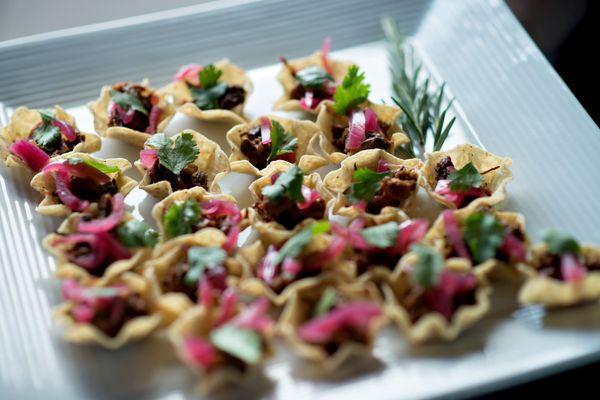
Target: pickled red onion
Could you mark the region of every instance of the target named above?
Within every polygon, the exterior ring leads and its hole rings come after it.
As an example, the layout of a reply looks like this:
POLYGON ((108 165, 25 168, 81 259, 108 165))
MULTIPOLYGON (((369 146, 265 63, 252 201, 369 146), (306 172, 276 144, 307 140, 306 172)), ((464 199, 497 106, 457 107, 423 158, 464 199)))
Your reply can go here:
POLYGON ((227 235, 226 241, 222 244, 222 249, 228 252, 235 248, 237 245, 239 235, 240 231, 240 227, 237 225, 233 225, 230 229, 227 235))
POLYGON ((65 138, 67 142, 71 142, 77 139, 77 134, 72 126, 65 122, 57 119, 54 119, 51 123, 53 126, 58 127, 61 133, 65 138))
POLYGON ((70 189, 70 181, 68 172, 65 170, 57 170, 54 175, 55 181, 55 192, 63 204, 70 208, 71 210, 80 212, 86 209, 89 205, 88 201, 79 199, 70 189))
POLYGON ((380 173, 389 171, 389 165, 387 161, 385 160, 380 159, 378 162, 376 170, 376 172, 380 173))
POLYGON ((371 109, 369 108, 365 108, 364 110, 365 124, 365 132, 378 132, 379 130, 378 121, 376 113, 371 109))
POLYGON ((234 290, 232 289, 228 289, 223 292, 221 300, 220 310, 215 323, 215 327, 219 326, 230 320, 235 314, 236 309, 236 305, 238 298, 234 290))
POLYGON ((415 243, 420 242, 426 234, 429 225, 427 220, 423 219, 414 219, 412 220, 406 221, 400 225, 398 235, 396 241, 396 251, 400 254, 406 253, 410 246, 415 243))
POLYGON ((560 268, 561 272, 562 279, 567 282, 579 282, 584 279, 587 271, 581 264, 575 255, 571 253, 566 253, 561 256, 560 268))
POLYGON ((463 240, 459 225, 454 214, 451 210, 446 210, 442 212, 442 216, 444 223, 445 230, 448 240, 455 250, 458 256, 466 259, 471 260, 470 252, 469 253, 463 240))
POLYGON ((346 145, 347 150, 355 150, 360 148, 365 139, 365 114, 362 110, 358 110, 353 113, 350 119, 349 129, 349 133, 346 145))
POLYGON ((190 64, 181 68, 173 78, 176 81, 186 81, 191 84, 195 86, 200 86, 199 77, 199 73, 203 68, 203 66, 195 64, 190 64))
POLYGON ((271 121, 266 117, 261 117, 260 120, 261 143, 264 145, 271 143, 271 121))
POLYGON ((49 162, 50 158, 44 151, 35 144, 27 140, 17 140, 9 146, 9 152, 17 156, 33 171, 38 172, 49 162))
POLYGON ((329 55, 331 48, 331 37, 326 37, 323 41, 321 59, 323 67, 330 75, 333 75, 333 70, 329 63, 329 55))
POLYGON ((188 337, 184 339, 183 344, 185 351, 186 358, 191 362, 200 366, 206 370, 210 369, 218 360, 218 352, 214 346, 209 342, 203 339, 194 337, 188 337))
POLYGON ((240 211, 238 207, 234 202, 215 199, 208 201, 201 204, 202 213, 208 215, 216 215, 218 216, 223 215, 230 216, 233 223, 238 223, 241 219, 241 215, 240 211))
POLYGON ((304 185, 302 185, 301 190, 303 196, 305 200, 304 202, 300 203, 298 203, 298 207, 301 211, 302 210, 309 208, 314 202, 320 198, 319 192, 315 189, 311 189, 304 185))
POLYGON ((513 234, 509 232, 505 237, 499 249, 503 253, 507 255, 510 260, 518 261, 522 262, 526 260, 527 250, 525 244, 520 240, 513 234))
POLYGON ((153 105, 150 111, 148 127, 146 129, 146 133, 148 133, 152 134, 156 133, 162 112, 162 111, 159 106, 155 105, 153 105))
POLYGON ((273 326, 274 322, 267 314, 270 305, 269 300, 263 297, 256 300, 249 305, 235 317, 231 321, 232 324, 238 327, 248 329, 259 332, 265 332, 273 326))
POLYGON ((125 207, 124 196, 120 193, 116 193, 111 200, 111 213, 107 217, 89 221, 78 222, 78 231, 84 233, 89 233, 108 232, 117 226, 121 221, 125 212, 125 207))
POLYGON ((158 155, 156 150, 152 149, 145 149, 140 151, 140 161, 143 166, 149 170, 153 168, 155 164, 158 160, 158 155))

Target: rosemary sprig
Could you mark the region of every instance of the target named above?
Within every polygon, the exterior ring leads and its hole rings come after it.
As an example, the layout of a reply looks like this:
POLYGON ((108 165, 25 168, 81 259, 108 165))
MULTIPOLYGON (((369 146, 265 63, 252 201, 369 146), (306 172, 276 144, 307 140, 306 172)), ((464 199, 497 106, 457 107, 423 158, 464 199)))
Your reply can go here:
POLYGON ((438 86, 432 82, 431 76, 424 71, 423 64, 415 59, 414 48, 406 42, 405 36, 401 34, 395 22, 390 18, 383 18, 381 22, 388 50, 389 66, 392 77, 393 100, 403 111, 399 122, 404 131, 408 134, 410 142, 396 150, 398 155, 404 157, 417 157, 424 158, 428 136, 432 138, 433 142, 432 151, 439 151, 448 136, 457 117, 453 117, 447 122, 447 114, 453 100, 443 106, 445 82, 438 86))

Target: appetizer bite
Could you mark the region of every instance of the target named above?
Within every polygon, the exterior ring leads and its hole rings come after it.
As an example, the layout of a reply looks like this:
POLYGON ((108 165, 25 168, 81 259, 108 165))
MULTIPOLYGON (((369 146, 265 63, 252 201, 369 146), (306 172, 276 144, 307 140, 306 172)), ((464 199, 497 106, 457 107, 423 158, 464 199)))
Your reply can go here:
POLYGON ((241 229, 242 217, 240 210, 234 197, 227 195, 210 193, 200 187, 176 191, 155 205, 152 211, 153 216, 157 223, 161 235, 164 240, 171 239, 186 234, 194 233, 202 229, 209 227, 218 229, 226 235, 231 248, 235 247, 238 235, 241 229))
POLYGON ((379 223, 375 220, 359 217, 351 221, 347 227, 332 222, 332 230, 335 236, 340 238, 351 247, 354 253, 352 257, 356 266, 356 274, 360 276, 366 273, 365 277, 368 279, 369 272, 378 268, 388 273, 395 269, 401 257, 409 251, 410 246, 421 241, 425 235, 429 225, 427 221, 423 219, 404 220, 400 218, 379 223), (404 221, 399 223, 399 219, 404 221))
POLYGON ((156 295, 160 297, 158 305, 167 321, 172 321, 184 311, 192 306, 205 296, 212 297, 215 292, 220 295, 228 286, 227 282, 229 275, 241 275, 241 264, 228 255, 230 243, 227 238, 220 230, 213 228, 205 228, 193 234, 186 234, 167 241, 156 248, 152 258, 147 264, 146 275, 153 285, 156 295))
POLYGON ((273 244, 267 245, 259 241, 240 249, 237 254, 244 268, 244 274, 238 286, 241 291, 255 297, 266 296, 276 305, 282 305, 287 301, 292 293, 299 288, 311 284, 317 276, 321 277, 325 276, 341 280, 351 279, 354 275, 353 265, 343 257, 346 250, 346 244, 342 238, 329 235, 330 223, 326 221, 319 221, 308 225, 280 246, 273 244))
POLYGON ((124 175, 124 171, 132 167, 129 161, 120 158, 110 159, 99 159, 84 153, 69 153, 55 158, 33 177, 31 184, 32 188, 41 193, 44 197, 36 209, 40 214, 48 216, 67 216, 74 212, 81 212, 91 205, 99 202, 104 195, 112 196, 120 192, 124 197, 137 185, 136 181, 124 175))
POLYGON ((49 234, 43 241, 44 246, 56 259, 56 275, 63 279, 77 279, 99 277, 110 279, 124 272, 136 269, 150 256, 152 249, 158 241, 158 232, 148 227, 144 222, 136 220, 125 210, 124 196, 118 193, 113 196, 103 195, 99 202, 90 207, 85 212, 72 214, 61 224, 56 233, 49 234))
POLYGON ((488 206, 470 207, 460 210, 447 210, 443 211, 425 237, 425 241, 441 251, 445 258, 459 257, 472 263, 475 269, 481 273, 488 274, 493 273, 498 277, 513 277, 519 274, 517 265, 526 261, 529 240, 525 232, 525 224, 524 217, 519 213, 496 211, 488 206))
POLYGON ((483 279, 470 272, 470 264, 464 259, 455 258, 444 261, 443 256, 434 249, 420 245, 413 245, 410 252, 401 261, 400 272, 391 276, 388 284, 383 286, 386 302, 386 312, 411 343, 421 343, 440 340, 447 341, 455 340, 460 333, 477 322, 488 312, 490 291, 483 279))
POLYGON ((34 172, 38 172, 49 162, 50 158, 71 152, 92 153, 101 149, 101 140, 97 135, 80 132, 77 128, 74 118, 57 105, 51 110, 34 110, 23 107, 17 108, 11 117, 9 124, 0 129, 0 155, 5 164, 9 167, 18 167, 27 168, 34 172))
POLYGON ((102 88, 100 98, 88 105, 94 117, 94 128, 100 135, 124 141, 140 148, 152 135, 165 129, 174 114, 174 106, 166 100, 165 95, 155 91, 147 85, 147 80, 140 84, 129 82, 124 82, 102 88))
POLYGON ((512 163, 511 158, 503 158, 492 154, 478 147, 468 144, 458 145, 453 150, 433 152, 426 155, 427 159, 423 169, 421 183, 433 200, 451 209, 457 209, 465 207, 471 204, 497 204, 506 199, 506 184, 513 178, 509 167, 512 163))
POLYGON ((147 281, 139 275, 126 272, 98 285, 87 282, 78 282, 74 280, 65 280, 62 285, 62 295, 64 302, 55 309, 55 319, 64 326, 64 336, 67 341, 79 344, 96 344, 109 349, 116 349, 131 341, 138 340, 147 336, 162 325, 163 319, 161 315, 155 311, 154 300, 147 281))
POLYGON ((393 154, 395 150, 399 145, 408 141, 408 137, 403 133, 396 122, 401 112, 399 108, 393 106, 374 104, 367 100, 370 90, 370 85, 364 83, 364 73, 360 73, 357 66, 353 65, 349 69, 341 85, 336 89, 333 101, 324 101, 320 109, 316 123, 322 133, 312 138, 308 148, 308 153, 314 158, 311 162, 315 167, 330 164, 338 164, 345 158, 362 150, 371 149, 381 149, 393 154))
POLYGON ((322 49, 305 58, 288 61, 283 57, 279 57, 283 64, 277 78, 284 91, 283 95, 275 102, 273 109, 285 111, 303 111, 317 115, 319 106, 323 100, 332 100, 337 87, 341 82, 352 64, 349 62, 336 60, 329 57, 331 42, 330 38, 326 38, 323 43, 322 49))
POLYGON ((542 233, 543 242, 532 249, 531 269, 526 270, 528 277, 519 294, 519 301, 524 304, 540 304, 550 307, 563 307, 600 299, 600 249, 596 247, 587 245, 581 245, 572 237, 562 232, 552 230, 548 230, 542 233))
POLYGON ((247 210, 250 222, 258 232, 265 243, 280 243, 299 231, 303 227, 326 216, 326 203, 331 197, 322 190, 322 183, 319 175, 315 173, 305 176, 300 168, 285 161, 278 160, 269 164, 267 168, 261 171, 262 176, 250 185, 250 190, 255 202, 253 206, 247 210))
POLYGON ((308 143, 319 131, 316 125, 310 121, 301 121, 272 116, 263 116, 250 123, 241 124, 234 127, 227 133, 227 140, 232 150, 230 161, 246 160, 259 170, 265 168, 272 160, 283 160, 296 164, 305 153, 308 143))
POLYGON ((332 207, 333 213, 348 217, 355 217, 366 213, 373 215, 386 211, 407 210, 418 192, 419 170, 421 162, 417 159, 402 160, 380 149, 365 150, 343 160, 339 169, 329 172, 324 179, 324 188, 332 193, 335 198, 332 207))
POLYGON ((163 134, 156 134, 145 143, 144 148, 140 153, 140 159, 134 164, 143 176, 139 186, 155 198, 162 199, 178 190, 200 187, 208 190, 214 178, 218 173, 229 170, 229 160, 223 151, 218 145, 201 134, 191 130, 185 130, 176 135, 169 137, 163 134))
POLYGON ((190 308, 170 327, 169 336, 179 358, 200 377, 200 388, 206 392, 225 386, 242 384, 253 373, 255 369, 274 353, 271 342, 274 323, 268 315, 269 303, 266 299, 259 299, 246 306, 241 303, 235 293, 229 289, 222 294, 218 305, 211 305, 190 308))
POLYGON ((291 347, 299 356, 312 362, 320 372, 331 373, 349 360, 357 361, 372 356, 371 352, 378 331, 385 321, 384 313, 380 306, 381 300, 379 294, 372 284, 358 286, 336 284, 330 280, 320 279, 297 290, 287 304, 280 318, 280 330, 291 347))
POLYGON ((202 121, 219 123, 226 123, 231 125, 245 123, 243 108, 252 91, 252 83, 244 70, 224 59, 214 64, 202 65, 192 64, 182 67, 174 78, 174 82, 161 90, 173 97, 176 105, 180 106, 177 111, 202 121))

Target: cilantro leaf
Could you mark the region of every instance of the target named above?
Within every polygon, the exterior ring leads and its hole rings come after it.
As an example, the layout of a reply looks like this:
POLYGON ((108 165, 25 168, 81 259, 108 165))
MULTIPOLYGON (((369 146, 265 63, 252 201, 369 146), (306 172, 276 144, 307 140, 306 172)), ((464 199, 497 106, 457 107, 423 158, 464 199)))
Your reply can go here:
POLYGON ((360 74, 358 66, 352 65, 349 69, 341 85, 337 87, 334 97, 334 111, 340 115, 346 115, 349 111, 365 101, 366 101, 370 92, 370 85, 363 83, 365 76, 364 72, 360 74))
POLYGON ((158 241, 159 235, 157 231, 151 228, 145 223, 143 221, 131 220, 118 226, 116 233, 119 241, 121 243, 125 246, 130 248, 139 247, 154 247, 158 241))
POLYGON ((271 140, 271 150, 268 159, 269 162, 275 158, 281 155, 295 152, 298 144, 298 140, 293 136, 289 133, 284 131, 284 129, 280 123, 275 120, 271 120, 271 125, 272 125, 270 134, 271 140))
POLYGON ((327 287, 320 296, 319 300, 314 309, 313 316, 317 317, 325 315, 337 304, 338 300, 336 290, 332 287, 327 287))
POLYGON ((193 228, 198 221, 200 213, 200 206, 196 200, 186 200, 183 202, 174 202, 164 215, 163 222, 168 239, 182 235, 188 234, 193 232, 193 228))
POLYGON ((312 65, 305 68, 301 70, 296 73, 295 78, 303 88, 318 88, 322 86, 325 82, 330 81, 334 81, 333 77, 322 68, 316 65, 312 65))
MULTIPOLYGON (((42 123, 38 126, 34 130, 31 137, 34 142, 43 150, 47 153, 52 153, 53 151, 61 146, 62 136, 59 128, 44 120, 45 117, 42 116, 42 123)), ((43 115, 41 111, 39 115, 43 115)))
POLYGON ((288 171, 281 173, 272 185, 265 186, 262 190, 262 194, 270 200, 275 200, 283 196, 285 196, 297 202, 303 202, 304 198, 301 191, 304 174, 298 166, 292 165, 288 171))
POLYGON ((262 352, 262 346, 261 339, 258 333, 252 330, 238 327, 231 324, 227 324, 211 332, 211 340, 216 348, 239 359, 248 364, 255 364, 260 360, 262 352))
POLYGON ((392 221, 384 224, 363 229, 360 234, 368 243, 372 245, 382 249, 389 248, 395 245, 396 241, 399 231, 399 227, 397 223, 392 221))
POLYGON ((202 68, 199 72, 199 81, 202 88, 208 89, 216 85, 219 79, 222 75, 222 71, 213 64, 209 64, 202 68))
POLYGON ((48 109, 50 110, 37 110, 40 115, 43 124, 51 124, 56 118, 54 110, 48 109))
POLYGON ((413 270, 411 277, 413 282, 425 289, 435 287, 440 282, 440 275, 444 267, 444 261, 442 255, 432 248, 422 245, 411 245, 411 250, 418 255, 418 260, 413 270))
POLYGON ((354 171, 353 178, 353 182, 350 187, 350 191, 348 195, 349 200, 353 203, 360 203, 361 201, 370 202, 380 188, 380 181, 391 173, 389 172, 376 172, 368 168, 363 167, 354 171))
POLYGON ((494 258, 498 249, 501 245, 506 234, 506 230, 502 224, 498 221, 494 215, 482 212, 476 212, 467 217, 463 224, 463 236, 471 254, 475 262, 479 263, 494 258))
POLYGON ((113 173, 117 173, 121 170, 115 166, 110 166, 98 161, 90 159, 74 158, 68 158, 68 162, 71 164, 83 163, 102 172, 106 174, 113 173))
POLYGON ((482 185, 483 180, 482 176, 471 162, 470 162, 462 168, 456 171, 449 174, 447 178, 451 181, 450 184, 450 189, 453 191, 466 191, 472 188, 478 188, 482 185))
POLYGON ((195 285, 203 274, 207 267, 215 267, 223 264, 226 257, 225 251, 219 247, 202 247, 194 246, 189 249, 187 253, 187 260, 189 268, 184 277, 184 283, 188 285, 195 285))
POLYGON ((154 147, 157 151, 159 161, 163 166, 171 171, 178 176, 184 168, 195 160, 199 153, 198 147, 191 133, 184 131, 173 140, 168 138, 163 134, 154 134, 145 144, 154 147))
POLYGON ((210 110, 219 108, 219 100, 225 93, 228 87, 226 82, 220 82, 216 84, 207 88, 203 87, 197 88, 193 87, 189 88, 191 96, 192 96, 197 107, 202 110, 210 110))
POLYGON ((125 110, 130 108, 145 115, 148 115, 148 111, 140 99, 130 94, 111 89, 109 92, 110 97, 113 102, 117 104, 125 110))
POLYGON ((542 232, 542 239, 546 244, 550 253, 557 255, 562 255, 566 253, 579 254, 581 250, 579 243, 571 236, 568 234, 560 231, 548 229, 542 232))
POLYGON ((305 228, 297 234, 288 239, 278 252, 277 256, 274 260, 274 265, 279 265, 286 257, 294 258, 298 256, 304 248, 306 246, 310 243, 312 237, 318 234, 328 232, 330 228, 330 222, 323 220, 316 222, 305 228))

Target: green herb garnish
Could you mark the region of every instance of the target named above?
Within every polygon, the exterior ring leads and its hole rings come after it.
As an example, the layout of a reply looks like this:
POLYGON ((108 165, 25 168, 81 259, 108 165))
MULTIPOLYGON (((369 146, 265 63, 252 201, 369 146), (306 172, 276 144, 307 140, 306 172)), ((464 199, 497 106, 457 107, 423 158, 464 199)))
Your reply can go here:
POLYGON ((261 339, 258 333, 252 330, 237 327, 231 324, 227 324, 211 332, 211 341, 218 349, 239 359, 248 364, 254 364, 260 360, 262 352, 262 348, 261 339))
POLYGON ((161 165, 168 169, 176 175, 179 175, 184 168, 195 160, 199 153, 199 149, 191 133, 184 131, 173 140, 168 138, 163 134, 154 134, 145 144, 154 147, 157 151, 158 158, 161 165))
POLYGON ((471 162, 470 162, 464 166, 464 167, 449 174, 447 178, 451 181, 450 184, 450 189, 453 191, 466 191, 472 188, 477 188, 481 187, 483 180, 482 176, 471 162))
POLYGON ((293 258, 297 257, 301 252, 305 246, 307 246, 315 235, 328 232, 330 228, 330 222, 322 220, 316 222, 305 228, 297 234, 288 239, 278 252, 273 264, 276 265, 280 264, 287 257, 293 258))
POLYGON ((373 198, 381 186, 381 180, 390 174, 389 172, 376 172, 368 168, 359 168, 353 172, 353 181, 350 187, 350 191, 348 197, 351 202, 356 204, 362 201, 369 203, 373 198))
POLYGON ((287 196, 288 198, 297 202, 303 202, 304 198, 301 191, 304 174, 298 166, 292 165, 288 171, 281 173, 272 185, 265 186, 262 190, 262 194, 270 200, 275 200, 280 198, 283 196, 287 196))
POLYGON ((120 243, 129 248, 144 247, 154 247, 158 241, 159 235, 157 231, 151 228, 144 222, 135 220, 131 220, 118 226, 116 233, 117 233, 117 237, 120 243))
POLYGON ((296 138, 289 133, 285 131, 281 124, 275 120, 271 120, 271 129, 270 133, 271 141, 271 150, 268 159, 269 162, 278 157, 282 155, 295 152, 297 148, 298 142, 297 138, 296 138))
POLYGON ((219 108, 219 100, 225 93, 228 86, 226 82, 218 82, 223 72, 213 64, 209 64, 199 71, 199 77, 200 87, 189 87, 190 93, 194 100, 195 105, 202 110, 210 110, 219 108))
POLYGON ((121 170, 115 166, 110 166, 98 161, 92 159, 72 158, 68 158, 68 162, 73 165, 76 164, 83 163, 106 174, 117 173, 121 170))
POLYGON ((389 222, 384 224, 363 229, 361 232, 361 236, 370 244, 377 247, 382 249, 389 248, 395 245, 396 241, 399 231, 399 225, 395 222, 389 222))
POLYGON ((417 262, 412 272, 411 277, 414 282, 423 288, 426 289, 434 287, 438 285, 440 280, 440 275, 444 267, 444 261, 442 255, 432 248, 422 245, 415 244, 411 246, 411 250, 417 254, 418 258, 417 262))
POLYGON ((207 89, 216 85, 219 79, 222 75, 222 71, 213 64, 209 64, 202 68, 199 72, 199 80, 201 87, 207 89))
POLYGON ((546 243, 548 250, 551 254, 558 255, 562 255, 566 253, 578 254, 582 251, 578 241, 568 234, 560 231, 548 229, 542 232, 542 240, 546 243))
POLYGON ((370 85, 363 82, 365 78, 364 72, 360 74, 358 66, 352 65, 349 69, 340 86, 338 86, 334 95, 334 103, 333 107, 335 112, 340 115, 345 115, 354 108, 365 101, 366 101, 370 92, 370 85))
POLYGON ((295 76, 296 79, 302 87, 314 89, 319 88, 326 82, 329 81, 333 82, 334 81, 333 77, 322 68, 318 66, 314 65, 313 66, 309 66, 297 72, 295 76))
POLYGON ((51 153, 60 146, 62 139, 60 129, 51 123, 56 119, 53 110, 38 110, 42 121, 40 125, 36 127, 32 134, 33 141, 43 150, 47 153, 51 153))
POLYGON ((426 142, 428 137, 433 138, 433 151, 439 151, 447 138, 457 117, 453 117, 448 121, 446 121, 448 111, 453 101, 451 99, 443 108, 445 83, 438 86, 432 83, 432 77, 424 71, 422 63, 416 61, 413 47, 408 44, 393 20, 385 17, 381 22, 388 49, 389 66, 392 77, 393 100, 403 111, 400 120, 400 125, 409 136, 410 142, 397 148, 399 155, 409 158, 417 157, 424 158, 426 142))
POLYGON ((182 235, 192 233, 194 227, 198 222, 200 214, 200 204, 195 200, 186 200, 182 202, 174 202, 163 216, 163 222, 165 229, 168 238, 173 238, 182 235))
POLYGON ((320 296, 319 300, 314 309, 313 316, 317 317, 325 315, 336 305, 338 301, 338 297, 336 291, 333 287, 327 287, 320 296))
POLYGON ((223 264, 227 255, 224 250, 218 247, 199 247, 195 246, 190 248, 187 253, 187 260, 189 267, 189 269, 184 277, 184 283, 187 285, 196 285, 202 275, 207 267, 215 267, 223 264))
POLYGON ((479 263, 494 258, 498 249, 501 245, 506 235, 506 229, 495 216, 489 213, 481 212, 475 212, 466 218, 463 224, 463 237, 475 262, 479 263))
POLYGON ((145 115, 148 115, 148 111, 140 99, 128 93, 121 92, 114 89, 111 89, 109 92, 110 97, 113 102, 117 104, 125 110, 130 108, 145 115))

